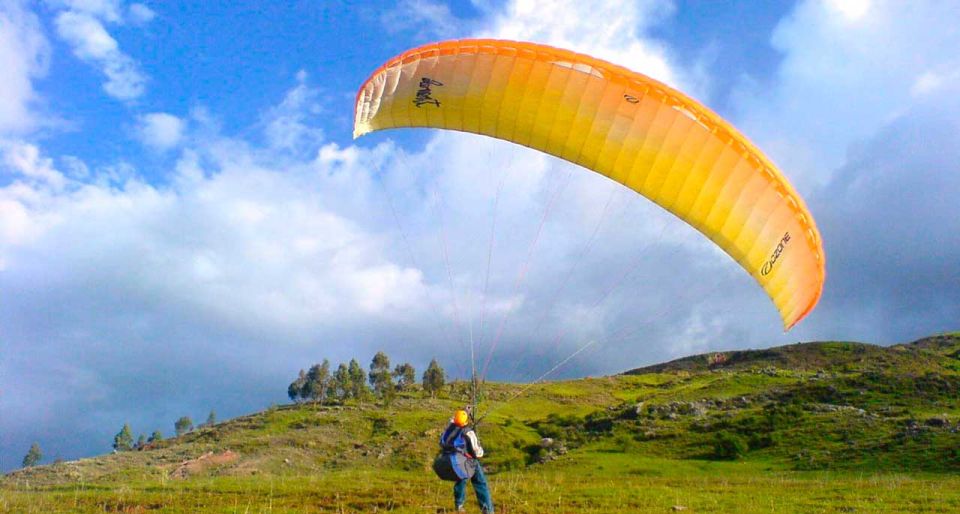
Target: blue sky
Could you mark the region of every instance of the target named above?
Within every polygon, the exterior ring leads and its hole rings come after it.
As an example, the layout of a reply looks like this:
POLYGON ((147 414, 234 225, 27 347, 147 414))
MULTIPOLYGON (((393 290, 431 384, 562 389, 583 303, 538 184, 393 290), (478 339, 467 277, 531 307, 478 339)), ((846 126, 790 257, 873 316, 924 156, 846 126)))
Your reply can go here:
POLYGON ((565 377, 610 373, 691 353, 826 339, 893 343, 960 328, 960 169, 960 55, 960 11, 947 3, 816 0, 738 3, 655 0, 586 2, 521 0, 448 4, 431 0, 383 2, 127 2, 119 0, 0 1, 0 216, 0 470, 14 469, 35 440, 50 460, 102 453, 125 422, 137 433, 164 432, 183 414, 201 421, 212 408, 224 419, 285 401, 286 385, 300 369, 323 359, 368 361, 378 349, 421 369, 435 356, 455 375, 469 369, 468 342, 472 336, 479 356, 491 355, 490 378, 530 381, 589 341, 597 341, 556 374, 565 377), (697 97, 737 125, 777 162, 808 202, 823 234, 828 262, 827 288, 816 311, 786 335, 772 304, 744 272, 696 232, 629 192, 566 163, 491 139, 422 130, 386 132, 351 141, 354 90, 382 62, 413 45, 455 37, 495 37, 536 41, 589 53, 656 77, 697 97))

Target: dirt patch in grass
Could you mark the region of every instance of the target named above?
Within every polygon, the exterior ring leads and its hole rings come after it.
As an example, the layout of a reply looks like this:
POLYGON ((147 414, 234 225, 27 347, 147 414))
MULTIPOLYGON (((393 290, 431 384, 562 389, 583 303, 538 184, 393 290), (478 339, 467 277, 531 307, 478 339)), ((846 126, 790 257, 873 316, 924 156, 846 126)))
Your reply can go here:
POLYGON ((170 474, 170 478, 180 479, 195 475, 211 467, 233 463, 239 458, 239 454, 230 450, 226 450, 221 453, 217 454, 211 451, 206 453, 195 459, 187 460, 179 464, 170 474))

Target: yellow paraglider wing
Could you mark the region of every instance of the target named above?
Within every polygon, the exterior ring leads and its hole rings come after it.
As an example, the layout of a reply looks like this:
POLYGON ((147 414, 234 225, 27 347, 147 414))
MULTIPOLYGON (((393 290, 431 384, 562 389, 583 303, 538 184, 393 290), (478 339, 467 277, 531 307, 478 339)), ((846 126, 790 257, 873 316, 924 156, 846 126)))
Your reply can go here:
POLYGON ((406 52, 386 62, 361 86, 356 99, 354 138, 375 130, 402 127, 429 127, 477 133, 521 144, 556 156, 603 175, 634 190, 678 216, 716 243, 760 283, 780 312, 787 330, 813 309, 821 294, 825 276, 825 262, 820 236, 806 205, 776 167, 735 128, 704 106, 676 90, 636 72, 584 55, 539 44, 494 40, 456 40, 427 45, 406 52))

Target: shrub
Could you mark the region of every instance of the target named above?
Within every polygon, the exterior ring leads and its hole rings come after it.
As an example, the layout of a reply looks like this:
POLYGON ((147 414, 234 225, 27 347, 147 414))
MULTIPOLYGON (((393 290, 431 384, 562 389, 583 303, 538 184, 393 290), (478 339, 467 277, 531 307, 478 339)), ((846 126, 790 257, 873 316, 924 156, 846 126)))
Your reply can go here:
POLYGON ((747 442, 740 436, 734 433, 725 431, 721 431, 716 434, 714 444, 714 457, 719 459, 730 460, 740 459, 749 449, 747 442))
POLYGON ((389 419, 384 417, 375 417, 371 419, 371 426, 372 436, 387 434, 391 429, 392 425, 389 419))
POLYGON ((774 435, 770 433, 756 433, 750 435, 748 442, 749 449, 753 450, 771 447, 776 444, 776 439, 774 435))
POLYGON ((606 412, 594 412, 586 416, 583 423, 584 429, 592 434, 601 434, 610 433, 613 428, 613 421, 606 412))
POLYGON ((628 434, 618 434, 614 440, 615 446, 617 450, 623 453, 629 453, 638 450, 637 438, 628 434))
POLYGON ((765 418, 768 430, 772 431, 795 426, 800 419, 803 418, 804 414, 801 404, 797 403, 785 404, 770 404, 764 407, 763 413, 765 418))

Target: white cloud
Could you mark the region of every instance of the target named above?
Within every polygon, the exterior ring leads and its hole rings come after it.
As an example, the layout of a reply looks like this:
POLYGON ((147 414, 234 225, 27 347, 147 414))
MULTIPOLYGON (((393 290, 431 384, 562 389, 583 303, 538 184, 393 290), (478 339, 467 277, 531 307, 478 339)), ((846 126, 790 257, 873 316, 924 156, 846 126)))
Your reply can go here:
MULTIPOLYGON (((301 161, 281 157, 294 150, 288 144, 257 148, 217 135, 188 140, 170 187, 149 186, 140 179, 135 169, 124 163, 92 169, 74 156, 61 159, 70 177, 53 168, 53 160, 43 156, 35 145, 11 142, 0 148, 3 165, 24 180, 3 188, 8 221, 1 259, 16 273, 26 254, 56 256, 56 249, 80 240, 75 257, 79 275, 62 277, 66 280, 81 279, 89 254, 109 258, 118 272, 149 265, 131 287, 153 298, 183 299, 201 311, 246 327, 258 325, 311 327, 331 319, 355 319, 360 313, 376 317, 398 308, 415 314, 420 308, 415 300, 429 293, 420 271, 391 261, 378 228, 367 224, 361 212, 371 208, 370 197, 376 193, 366 171, 384 159, 385 147, 367 151, 330 145, 301 161), (24 239, 22 227, 44 228, 24 239), (224 304, 224 295, 237 301, 224 304), (143 244, 152 249, 145 258, 143 244)), ((163 112, 142 116, 139 132, 144 143, 163 150, 184 143, 183 120, 163 112)), ((309 100, 315 95, 301 84, 295 87, 275 111, 294 115, 300 106, 309 110, 309 100)))
POLYGON ((57 16, 56 23, 60 36, 73 46, 75 54, 82 59, 86 60, 103 61, 115 57, 119 51, 117 42, 109 35, 101 23, 95 18, 89 15, 68 11, 57 16))
POLYGON ((55 203, 55 198, 63 193, 67 180, 59 171, 54 168, 52 159, 42 155, 37 146, 20 141, 0 140, 0 172, 14 180, 0 190, 0 270, 5 271, 11 264, 8 259, 9 253, 12 249, 26 245, 33 244, 46 227, 57 222, 59 215, 55 212, 46 211, 45 207, 55 203), (45 210, 39 214, 36 209, 45 210))
POLYGON ((156 17, 156 13, 146 5, 141 3, 134 3, 129 6, 128 11, 129 18, 134 25, 142 25, 150 22, 156 17))
POLYGON ((329 143, 321 147, 317 155, 317 162, 326 167, 331 167, 335 165, 343 165, 352 166, 356 165, 361 153, 358 148, 354 146, 350 146, 346 148, 341 149, 337 143, 329 143))
POLYGON ((839 12, 847 19, 851 21, 861 20, 868 11, 870 7, 870 0, 828 0, 826 3, 832 8, 839 12))
POLYGON ((38 115, 33 112, 33 106, 38 99, 32 80, 45 76, 47 70, 49 54, 49 44, 40 29, 39 20, 18 1, 7 1, 0 4, 0 67, 3 71, 3 78, 0 82, 0 135, 26 132, 36 127, 40 121, 38 115))
POLYGON ((828 182, 834 170, 844 163, 849 144, 865 139, 909 108, 917 95, 960 68, 960 31, 954 30, 960 23, 960 11, 948 3, 878 1, 845 3, 807 0, 800 3, 777 27, 772 37, 772 45, 784 54, 775 80, 758 81, 755 86, 744 84, 736 95, 739 114, 734 121, 783 167, 805 193, 828 182))
POLYGON ((87 164, 76 156, 68 156, 61 157, 60 160, 65 170, 65 174, 72 179, 82 181, 90 178, 90 170, 87 164))
POLYGON ((112 3, 92 2, 71 2, 71 10, 60 12, 56 17, 55 22, 59 36, 71 46, 75 55, 80 59, 98 68, 108 78, 103 87, 108 95, 121 100, 130 101, 142 96, 145 90, 146 78, 143 74, 138 63, 120 49, 116 40, 108 33, 101 20, 116 21, 113 10, 108 8, 112 3))
POLYGON ((921 97, 945 93, 951 87, 957 87, 960 83, 960 68, 954 68, 941 71, 926 71, 919 76, 910 88, 910 93, 915 97, 921 97))
POLYGON ((184 135, 185 121, 171 114, 158 112, 146 114, 139 117, 138 136, 142 143, 153 149, 162 151, 176 147, 181 141, 184 135))
POLYGON ((323 138, 323 131, 310 121, 317 122, 317 117, 322 111, 318 98, 319 94, 318 90, 307 85, 307 73, 302 70, 296 76, 298 84, 286 94, 282 102, 262 115, 261 122, 269 146, 274 149, 297 153, 307 150, 313 150, 319 145, 323 138))
POLYGON ((61 189, 65 184, 66 180, 62 173, 53 168, 52 159, 41 156, 39 148, 35 145, 17 141, 6 141, 0 140, 0 154, 3 158, 2 162, 5 168, 25 178, 30 181, 39 182, 56 190, 61 189))
POLYGON ((147 5, 140 2, 134 2, 124 7, 124 0, 45 0, 46 3, 55 9, 85 14, 111 24, 121 24, 128 22, 134 25, 144 25, 155 19, 156 13, 147 5))
MULTIPOLYGON (((32 220, 30 214, 27 209, 22 203, 11 198, 9 194, 5 194, 0 197, 0 236, 5 243, 10 244, 20 244, 30 239, 32 228, 32 220)), ((0 255, 0 270, 5 270, 7 266, 7 262, 3 255, 0 255)))
POLYGON ((674 6, 667 0, 584 2, 573 0, 552 1, 532 0, 515 0, 508 3, 496 17, 491 28, 481 32, 481 37, 490 37, 539 42, 588 54, 607 60, 645 74, 692 94, 698 94, 702 87, 670 65, 665 45, 645 35, 646 31, 673 12, 674 6))
POLYGON ((47 3, 57 8, 85 14, 96 17, 110 23, 116 23, 122 20, 121 11, 122 13, 121 0, 48 0, 47 3))

